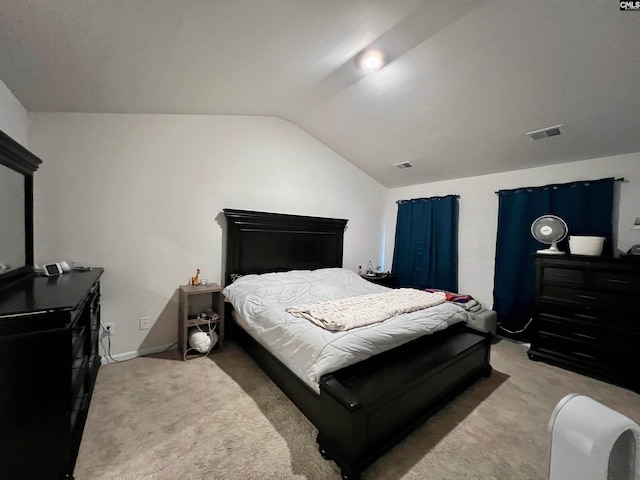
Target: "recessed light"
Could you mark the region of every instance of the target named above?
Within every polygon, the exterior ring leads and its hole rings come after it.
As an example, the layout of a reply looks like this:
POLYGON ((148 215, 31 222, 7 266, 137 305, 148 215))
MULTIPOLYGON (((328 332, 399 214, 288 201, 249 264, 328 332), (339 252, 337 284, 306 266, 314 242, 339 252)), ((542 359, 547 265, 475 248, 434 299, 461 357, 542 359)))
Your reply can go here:
POLYGON ((358 61, 359 66, 366 72, 369 73, 379 70, 385 65, 385 57, 383 53, 377 50, 366 50, 360 57, 358 61))

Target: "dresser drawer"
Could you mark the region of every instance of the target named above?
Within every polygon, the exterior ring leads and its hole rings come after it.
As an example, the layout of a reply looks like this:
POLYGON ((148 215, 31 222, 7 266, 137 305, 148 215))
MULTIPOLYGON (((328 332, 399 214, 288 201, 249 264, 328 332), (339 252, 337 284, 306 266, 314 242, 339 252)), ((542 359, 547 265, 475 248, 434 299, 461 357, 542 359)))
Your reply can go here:
POLYGON ((542 281, 568 285, 585 285, 585 272, 581 270, 570 269, 566 268, 546 267, 542 271, 542 281))
POLYGON ((591 284, 592 288, 608 291, 634 293, 640 294, 640 275, 629 272, 604 272, 596 271, 592 273, 591 280, 591 284))
POLYGON ((631 354, 636 350, 640 339, 640 335, 630 333, 626 334, 622 334, 618 331, 613 329, 603 328, 599 325, 594 323, 583 323, 567 321, 561 318, 546 315, 542 315, 536 319, 535 328, 538 334, 550 337, 593 345, 600 350, 604 350, 612 352, 625 352, 631 354))
POLYGON ((88 360, 85 356, 85 358, 80 358, 73 361, 71 371, 71 397, 75 398, 79 388, 83 385, 86 375, 88 371, 88 360))
POLYGON ((617 330, 618 335, 623 335, 630 332, 640 333, 640 319, 636 312, 629 312, 615 308, 597 305, 589 306, 579 306, 548 302, 540 302, 538 316, 543 316, 557 320, 564 320, 568 322, 590 325, 603 328, 617 330))
POLYGON ((78 326, 72 329, 72 359, 76 359, 81 358, 85 356, 85 334, 86 326, 78 326))
POLYGON ((84 384, 78 391, 72 402, 69 418, 69 424, 70 432, 74 432, 77 426, 77 422, 79 414, 83 409, 87 407, 87 400, 88 396, 85 389, 84 384))
POLYGON ((602 348, 602 346, 592 342, 585 342, 540 332, 535 340, 532 344, 532 348, 543 352, 559 354, 578 362, 591 364, 600 367, 607 367, 611 368, 617 365, 626 364, 637 362, 638 358, 637 353, 633 351, 617 350, 613 351, 602 348))
POLYGON ((607 291, 599 291, 543 284, 540 288, 540 299, 549 302, 557 302, 566 304, 592 306, 601 305, 610 305, 621 310, 627 310, 631 312, 637 311, 637 306, 632 304, 628 295, 621 294, 607 291))

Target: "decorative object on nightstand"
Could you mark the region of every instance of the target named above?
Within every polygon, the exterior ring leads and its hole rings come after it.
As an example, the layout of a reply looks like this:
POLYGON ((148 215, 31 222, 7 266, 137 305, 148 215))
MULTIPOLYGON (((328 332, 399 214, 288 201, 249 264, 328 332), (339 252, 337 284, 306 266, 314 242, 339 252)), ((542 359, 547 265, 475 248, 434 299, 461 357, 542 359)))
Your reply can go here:
POLYGON ((190 284, 194 286, 196 286, 200 284, 199 279, 200 269, 198 268, 195 276, 191 278, 190 284))
POLYGON ((184 360, 217 352, 223 349, 224 333, 224 305, 221 287, 213 282, 207 285, 186 285, 180 286, 179 295, 179 350, 184 360))

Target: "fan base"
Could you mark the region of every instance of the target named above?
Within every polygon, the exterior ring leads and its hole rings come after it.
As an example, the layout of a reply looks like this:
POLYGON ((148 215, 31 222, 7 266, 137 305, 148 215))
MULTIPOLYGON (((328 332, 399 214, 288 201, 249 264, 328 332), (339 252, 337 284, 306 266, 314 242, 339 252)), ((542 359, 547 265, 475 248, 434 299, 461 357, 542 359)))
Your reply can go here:
POLYGON ((563 255, 566 253, 557 249, 549 248, 547 249, 537 250, 537 252, 535 253, 542 254, 563 255))

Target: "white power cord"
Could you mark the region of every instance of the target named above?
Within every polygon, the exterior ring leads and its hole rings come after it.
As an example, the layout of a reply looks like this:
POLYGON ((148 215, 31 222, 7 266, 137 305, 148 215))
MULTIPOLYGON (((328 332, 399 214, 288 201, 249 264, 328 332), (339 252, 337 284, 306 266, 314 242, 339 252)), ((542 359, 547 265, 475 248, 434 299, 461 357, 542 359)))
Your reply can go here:
POLYGON ((530 318, 529 320, 523 328, 519 330, 515 331, 511 331, 500 325, 497 326, 508 333, 513 335, 522 333, 527 329, 531 322, 532 322, 533 318, 530 318))
MULTIPOLYGON (((101 327, 104 331, 106 334, 108 338, 108 346, 105 352, 108 359, 109 359, 113 362, 114 362, 118 363, 122 361, 116 359, 112 357, 111 352, 111 329, 105 326, 105 324, 101 321, 100 323, 101 327)), ((101 346, 103 346, 103 350, 105 350, 104 345, 101 346)), ((100 341, 103 340, 101 336, 100 341)))

